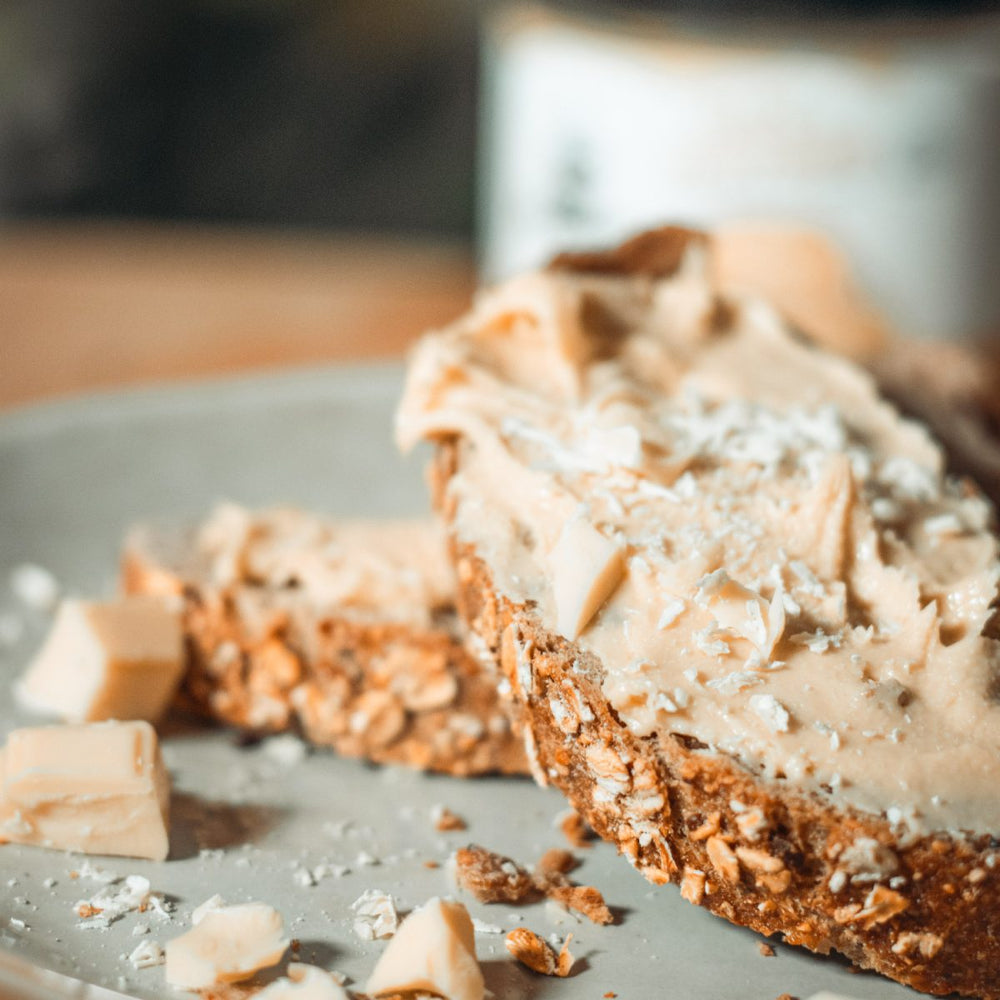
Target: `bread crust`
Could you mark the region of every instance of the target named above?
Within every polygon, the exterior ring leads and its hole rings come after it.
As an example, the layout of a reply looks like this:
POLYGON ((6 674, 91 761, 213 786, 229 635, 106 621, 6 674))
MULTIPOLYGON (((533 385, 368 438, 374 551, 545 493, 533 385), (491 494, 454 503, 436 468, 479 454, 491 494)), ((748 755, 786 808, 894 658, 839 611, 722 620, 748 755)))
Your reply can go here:
POLYGON ((457 631, 457 619, 426 630, 385 620, 354 620, 335 609, 316 609, 305 600, 281 602, 269 589, 242 583, 221 587, 176 569, 156 557, 134 532, 123 552, 120 574, 126 594, 175 594, 182 600, 187 668, 176 700, 179 706, 200 715, 260 734, 300 729, 308 740, 347 756, 463 776, 485 773, 523 774, 527 770, 522 749, 498 703, 495 680, 465 651, 457 631))
MULTIPOLYGON (((523 737, 535 779, 558 787, 601 837, 609 841, 653 884, 678 883, 684 898, 736 923, 824 954, 835 950, 856 963, 925 992, 1000 999, 1000 842, 988 836, 967 840, 943 834, 901 840, 888 821, 758 777, 734 760, 676 734, 641 739, 634 736, 612 711, 601 689, 602 665, 577 645, 544 629, 530 605, 512 603, 495 591, 489 567, 472 547, 453 540, 452 551, 459 582, 458 606, 480 649, 498 665, 509 688, 510 712, 523 737)), ((452 515, 446 484, 460 461, 456 442, 442 442, 430 481, 446 521, 452 515)))

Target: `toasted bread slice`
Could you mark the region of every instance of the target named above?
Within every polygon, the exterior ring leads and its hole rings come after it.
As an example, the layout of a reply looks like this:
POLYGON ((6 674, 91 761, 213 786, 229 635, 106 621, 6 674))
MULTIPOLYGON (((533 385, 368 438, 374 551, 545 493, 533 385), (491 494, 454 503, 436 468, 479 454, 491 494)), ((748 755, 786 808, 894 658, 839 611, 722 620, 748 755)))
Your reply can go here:
POLYGON ((414 354, 397 426, 403 446, 425 437, 438 445, 432 488, 451 535, 461 611, 474 636, 499 665, 535 778, 560 788, 591 825, 653 883, 677 882, 684 897, 732 921, 820 952, 839 951, 857 963, 925 991, 1000 998, 1000 728, 993 615, 1000 566, 992 509, 973 485, 948 477, 942 451, 924 427, 901 419, 860 369, 797 341, 763 303, 719 296, 703 276, 704 237, 673 231, 655 255, 648 237, 610 256, 563 257, 554 272, 519 278, 481 299, 468 317, 425 339, 414 354))
POLYGON ((498 703, 496 683, 464 649, 453 603, 453 584, 439 530, 429 521, 336 521, 286 508, 253 512, 225 503, 197 530, 140 526, 129 532, 122 558, 122 583, 129 594, 182 594, 187 663, 179 699, 184 708, 259 734, 299 727, 311 742, 328 746, 345 755, 459 775, 525 772, 523 752, 498 703))

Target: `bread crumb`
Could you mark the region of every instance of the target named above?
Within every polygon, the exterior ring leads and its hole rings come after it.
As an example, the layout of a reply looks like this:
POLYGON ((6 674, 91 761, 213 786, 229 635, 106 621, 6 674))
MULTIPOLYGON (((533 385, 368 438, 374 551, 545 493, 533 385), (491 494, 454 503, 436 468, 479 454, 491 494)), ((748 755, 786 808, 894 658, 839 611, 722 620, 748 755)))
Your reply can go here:
POLYGON ((435 830, 439 832, 462 831, 467 829, 467 823, 463 818, 442 805, 436 805, 431 812, 431 816, 435 830))
POLYGON ((573 965, 573 958, 568 948, 573 935, 568 935, 557 955, 553 947, 533 932, 524 927, 517 927, 508 933, 505 940, 507 950, 515 959, 528 968, 543 975, 567 977, 573 965))
POLYGON ((516 903, 536 900, 540 896, 546 896, 568 908, 578 912, 597 924, 609 924, 613 922, 613 916, 600 891, 593 886, 576 886, 564 874, 576 866, 577 860, 568 850, 553 849, 543 854, 532 875, 511 859, 497 854, 477 845, 470 845, 455 852, 454 858, 456 879, 460 887, 466 889, 481 903, 516 903))
POLYGON ((605 925, 612 923, 614 919, 599 890, 591 886, 563 886, 552 888, 548 894, 550 898, 573 910, 580 912, 594 923, 605 925))
POLYGON ((478 845, 470 845, 456 851, 454 856, 456 877, 459 886, 467 890, 481 903, 492 903, 496 902, 517 903, 537 897, 538 891, 531 876, 511 859, 494 853, 478 845))
POLYGON ((588 848, 592 846, 591 842, 595 839, 594 833, 576 811, 571 810, 559 817, 559 828, 572 846, 576 848, 588 848))
POLYGON ((759 953, 764 957, 775 957, 775 950, 772 945, 766 942, 758 942, 757 945, 759 953))
POLYGON ((309 748, 305 742, 293 734, 287 733, 268 737, 262 741, 260 748, 262 753, 277 764, 287 767, 292 767, 302 762, 309 755, 309 748))
POLYGON ((543 878, 551 877, 557 875, 564 875, 578 866, 579 862, 572 852, 562 848, 554 848, 545 852, 536 866, 536 876, 543 878))

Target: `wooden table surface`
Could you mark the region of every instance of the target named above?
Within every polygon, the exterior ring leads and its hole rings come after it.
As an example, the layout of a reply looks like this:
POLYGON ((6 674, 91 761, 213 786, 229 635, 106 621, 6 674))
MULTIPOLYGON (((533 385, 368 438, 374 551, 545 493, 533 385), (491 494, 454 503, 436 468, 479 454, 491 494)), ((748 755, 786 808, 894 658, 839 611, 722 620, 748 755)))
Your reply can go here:
POLYGON ((362 236, 327 236, 151 225, 35 224, 0 228, 0 407, 86 390, 310 363, 401 356, 421 330, 446 322, 465 309, 474 286, 473 254, 465 246, 362 236))

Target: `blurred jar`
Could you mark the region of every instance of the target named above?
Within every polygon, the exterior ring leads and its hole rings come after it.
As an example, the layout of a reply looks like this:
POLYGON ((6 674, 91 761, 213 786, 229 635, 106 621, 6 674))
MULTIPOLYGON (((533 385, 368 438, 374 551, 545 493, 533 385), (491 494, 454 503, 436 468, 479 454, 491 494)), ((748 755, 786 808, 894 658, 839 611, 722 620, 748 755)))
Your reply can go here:
POLYGON ((742 224, 748 236, 756 229, 820 235, 845 253, 853 273, 890 326, 912 336, 972 339, 1000 333, 1000 16, 969 4, 859 3, 846 6, 815 1, 715 3, 508 3, 497 6, 486 27, 482 130, 480 234, 483 270, 490 279, 542 262, 557 249, 602 244, 667 220, 705 227, 742 224))

